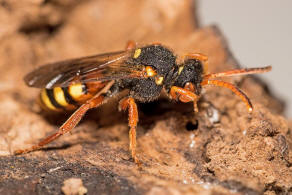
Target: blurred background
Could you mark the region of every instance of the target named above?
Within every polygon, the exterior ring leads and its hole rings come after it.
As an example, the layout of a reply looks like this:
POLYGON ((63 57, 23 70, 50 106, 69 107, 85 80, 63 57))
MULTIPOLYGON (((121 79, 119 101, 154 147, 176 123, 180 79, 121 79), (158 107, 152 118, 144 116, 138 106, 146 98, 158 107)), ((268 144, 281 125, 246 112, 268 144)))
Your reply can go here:
POLYGON ((273 66, 272 72, 260 76, 269 83, 273 92, 283 99, 286 103, 287 108, 285 113, 290 119, 292 115, 292 65, 291 61, 292 57, 292 0, 286 0, 277 1, 273 0, 247 0, 243 1, 225 0, 216 1, 212 0, 200 0, 198 10, 202 27, 203 26, 216 23, 227 38, 232 52, 234 56, 240 63, 243 67, 255 67, 269 65, 273 66))

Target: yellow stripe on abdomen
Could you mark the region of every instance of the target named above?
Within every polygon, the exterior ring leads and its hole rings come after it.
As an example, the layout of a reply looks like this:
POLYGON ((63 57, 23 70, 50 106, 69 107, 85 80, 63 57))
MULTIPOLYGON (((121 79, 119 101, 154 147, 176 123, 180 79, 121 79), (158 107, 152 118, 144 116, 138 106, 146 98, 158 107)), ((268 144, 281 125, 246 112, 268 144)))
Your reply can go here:
POLYGON ((69 104, 66 100, 64 93, 64 92, 61 87, 56 87, 53 89, 54 95, 54 97, 57 103, 64 107, 67 107, 69 104))
POLYGON ((78 102, 82 102, 81 103, 91 98, 92 97, 93 97, 91 93, 88 93, 87 88, 88 87, 84 84, 80 83, 75 83, 77 84, 73 84, 68 87, 68 93, 71 97, 74 100, 78 102))
POLYGON ((87 87, 86 85, 81 83, 76 83, 78 84, 73 84, 67 87, 56 87, 52 89, 42 89, 40 96, 41 101, 42 105, 43 106, 47 109, 55 111, 68 110, 72 110, 76 109, 79 105, 83 104, 84 102, 94 96, 93 95, 93 94, 87 92, 87 87))
POLYGON ((78 101, 80 97, 84 95, 85 94, 84 91, 84 85, 80 83, 76 83, 78 84, 74 84, 70 85, 68 91, 70 95, 73 99, 78 101))
POLYGON ((41 92, 40 96, 42 104, 47 108, 51 110, 58 111, 60 110, 54 106, 51 101, 49 97, 48 96, 47 91, 46 89, 42 89, 41 92))

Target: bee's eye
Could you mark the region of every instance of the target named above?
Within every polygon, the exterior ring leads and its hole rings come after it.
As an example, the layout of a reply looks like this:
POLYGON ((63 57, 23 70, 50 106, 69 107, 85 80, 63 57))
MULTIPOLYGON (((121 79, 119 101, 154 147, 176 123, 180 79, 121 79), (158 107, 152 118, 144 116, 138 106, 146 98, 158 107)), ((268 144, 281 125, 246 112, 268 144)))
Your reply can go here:
POLYGON ((188 66, 187 71, 192 72, 193 70, 193 68, 189 67, 188 66))

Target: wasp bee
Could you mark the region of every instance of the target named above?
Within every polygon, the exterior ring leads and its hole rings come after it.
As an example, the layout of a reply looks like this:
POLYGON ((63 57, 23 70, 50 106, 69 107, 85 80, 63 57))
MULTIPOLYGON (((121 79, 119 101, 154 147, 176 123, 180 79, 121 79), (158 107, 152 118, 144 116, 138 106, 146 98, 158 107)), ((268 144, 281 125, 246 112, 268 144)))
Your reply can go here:
POLYGON ((214 78, 237 75, 261 73, 266 72, 271 70, 271 66, 260 68, 239 69, 217 73, 208 74, 206 69, 207 61, 207 56, 197 53, 189 53, 179 59, 170 49, 159 44, 152 44, 140 47, 136 46, 135 42, 129 42, 125 50, 123 51, 109 53, 75 59, 58 62, 42 66, 26 75, 24 79, 27 85, 31 87, 43 88, 40 94, 40 99, 42 106, 48 109, 56 111, 69 110, 75 109, 76 110, 66 122, 60 127, 58 131, 30 148, 22 150, 15 151, 16 154, 26 153, 41 148, 74 128, 89 109, 95 108, 107 102, 107 100, 118 95, 123 91, 127 90, 127 95, 120 100, 119 105, 119 110, 128 110, 129 127, 130 127, 129 135, 131 155, 135 163, 139 163, 136 153, 136 129, 138 121, 138 111, 136 102, 148 102, 156 100, 160 95, 163 90, 167 93, 170 99, 178 100, 184 102, 193 102, 195 112, 198 112, 197 102, 201 94, 202 88, 208 85, 218 86, 228 88, 241 98, 246 105, 249 112, 253 110, 252 104, 249 99, 240 89, 228 82, 217 80, 214 78))

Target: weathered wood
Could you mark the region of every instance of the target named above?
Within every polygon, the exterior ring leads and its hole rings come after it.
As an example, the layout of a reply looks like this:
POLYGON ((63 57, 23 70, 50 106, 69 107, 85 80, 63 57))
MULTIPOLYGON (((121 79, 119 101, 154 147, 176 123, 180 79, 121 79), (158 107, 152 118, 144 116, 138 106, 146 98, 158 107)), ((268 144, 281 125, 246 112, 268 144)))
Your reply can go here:
POLYGON ((214 26, 200 28, 195 17, 194 7, 191 0, 172 0, 168 1, 146 0, 141 1, 131 0, 101 0, 80 2, 72 0, 63 1, 59 0, 41 1, 4 1, 0 8, 0 26, 0 66, 1 70, 0 85, 0 187, 0 194, 60 194, 64 181, 72 177, 82 179, 84 187, 88 190, 88 194, 187 194, 219 193, 226 194, 232 192, 252 194, 290 192, 292 188, 291 155, 292 140, 287 121, 282 116, 283 104, 268 91, 265 84, 256 77, 230 78, 248 94, 255 107, 254 113, 250 115, 246 112, 244 104, 230 92, 224 89, 208 88, 199 103, 200 113, 194 116, 191 105, 167 101, 163 98, 157 102, 139 105, 140 117, 138 128, 138 143, 137 154, 143 164, 140 169, 132 162, 128 148, 128 129, 125 114, 117 112, 117 103, 108 104, 87 114, 83 121, 71 134, 67 134, 43 150, 16 157, 9 154, 14 150, 32 145, 59 126, 68 116, 46 116, 39 113, 39 109, 34 100, 38 94, 38 90, 26 87, 22 80, 23 75, 42 63, 103 52, 123 49, 128 40, 134 40, 140 43, 160 42, 170 47, 179 55, 189 52, 199 52, 208 55, 210 72, 220 71, 240 67, 228 49, 226 41, 218 28, 214 26))

